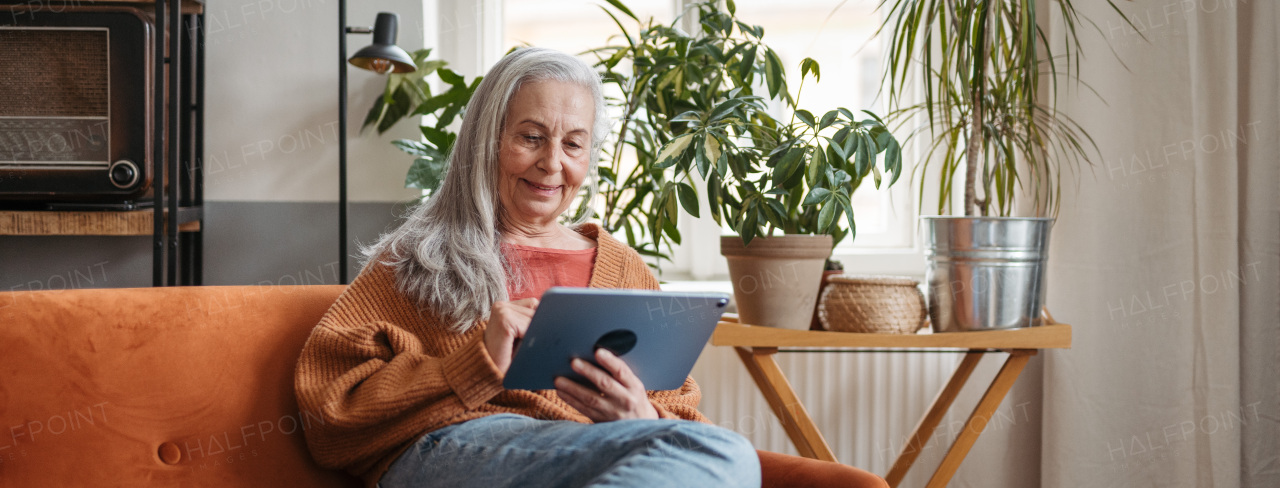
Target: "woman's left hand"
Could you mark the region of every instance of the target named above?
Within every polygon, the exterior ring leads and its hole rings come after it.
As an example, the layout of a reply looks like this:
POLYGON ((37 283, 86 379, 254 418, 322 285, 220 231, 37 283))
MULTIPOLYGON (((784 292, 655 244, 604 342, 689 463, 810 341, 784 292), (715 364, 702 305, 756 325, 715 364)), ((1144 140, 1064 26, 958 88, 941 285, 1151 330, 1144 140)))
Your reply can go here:
POLYGON ((587 361, 575 358, 572 363, 573 370, 588 379, 595 388, 591 388, 564 377, 557 377, 555 383, 559 396, 567 403, 595 422, 603 422, 625 419, 659 419, 657 411, 649 399, 643 384, 623 361, 607 349, 601 348, 596 351, 596 360, 604 369, 599 368, 587 361))

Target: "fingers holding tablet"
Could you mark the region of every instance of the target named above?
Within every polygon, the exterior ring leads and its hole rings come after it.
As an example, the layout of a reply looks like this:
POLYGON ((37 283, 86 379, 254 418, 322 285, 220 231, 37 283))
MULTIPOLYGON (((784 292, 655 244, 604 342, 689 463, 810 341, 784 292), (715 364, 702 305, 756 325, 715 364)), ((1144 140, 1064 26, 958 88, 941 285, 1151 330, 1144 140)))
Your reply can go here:
POLYGON ((584 385, 564 377, 557 377, 554 382, 561 398, 595 422, 601 422, 624 419, 658 418, 657 412, 649 400, 643 384, 623 361, 607 349, 601 348, 596 350, 595 359, 604 369, 581 359, 573 359, 571 368, 590 382, 591 386, 584 385))

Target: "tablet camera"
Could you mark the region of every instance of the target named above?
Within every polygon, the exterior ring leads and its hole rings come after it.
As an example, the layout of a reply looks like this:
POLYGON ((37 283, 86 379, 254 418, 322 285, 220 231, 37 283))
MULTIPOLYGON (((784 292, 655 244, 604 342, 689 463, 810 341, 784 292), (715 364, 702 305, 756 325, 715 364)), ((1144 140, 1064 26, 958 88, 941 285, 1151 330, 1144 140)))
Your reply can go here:
POLYGON ((717 303, 717 307, 719 308, 723 308, 727 305, 729 300, 724 298, 721 298, 717 303))
POLYGON ((600 337, 594 345, 593 350, 603 348, 607 349, 615 355, 620 357, 634 348, 637 342, 637 337, 635 333, 629 330, 623 329, 618 329, 607 333, 600 337))

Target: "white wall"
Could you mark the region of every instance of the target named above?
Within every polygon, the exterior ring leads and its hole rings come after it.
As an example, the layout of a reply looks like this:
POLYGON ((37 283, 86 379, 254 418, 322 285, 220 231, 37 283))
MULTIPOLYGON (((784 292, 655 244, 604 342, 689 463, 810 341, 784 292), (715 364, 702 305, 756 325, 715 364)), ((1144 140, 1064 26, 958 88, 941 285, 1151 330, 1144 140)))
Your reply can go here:
MULTIPOLYGON (((232 0, 206 3, 206 199, 213 201, 262 201, 329 202, 338 200, 337 0, 232 0)), ((352 202, 394 202, 415 199, 417 192, 403 188, 404 177, 412 158, 391 146, 389 141, 418 135, 413 123, 403 122, 384 136, 358 133, 364 114, 384 88, 385 78, 353 67, 348 70, 349 87, 348 192, 352 202)), ((424 13, 421 0, 383 0, 376 2, 348 2, 348 24, 371 26, 378 11, 397 12, 400 16, 399 45, 409 51, 423 47, 424 13)), ((349 55, 372 41, 369 35, 351 35, 347 37, 349 55)))

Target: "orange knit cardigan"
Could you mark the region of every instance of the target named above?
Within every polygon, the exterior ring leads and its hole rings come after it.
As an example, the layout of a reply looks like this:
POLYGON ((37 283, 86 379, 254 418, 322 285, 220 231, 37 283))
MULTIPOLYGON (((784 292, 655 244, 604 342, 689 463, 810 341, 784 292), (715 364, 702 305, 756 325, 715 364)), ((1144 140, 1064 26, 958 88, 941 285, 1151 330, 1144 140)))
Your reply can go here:
MULTIPOLYGON (((392 462, 424 434, 446 426, 498 413, 514 413, 535 418, 592 422, 558 397, 555 391, 504 390, 502 380, 483 343, 484 320, 465 333, 451 332, 440 318, 428 311, 422 311, 396 288, 392 269, 372 262, 337 299, 310 335, 301 354, 294 384, 301 409, 322 419, 306 432, 306 441, 315 460, 324 467, 343 469, 364 479, 367 486, 374 486, 392 462)), ((582 225, 577 232, 596 240, 599 248, 589 287, 658 289, 658 282, 636 252, 592 224, 582 225)), ((702 395, 692 377, 678 390, 648 392, 660 417, 707 421, 696 408, 702 395)))

